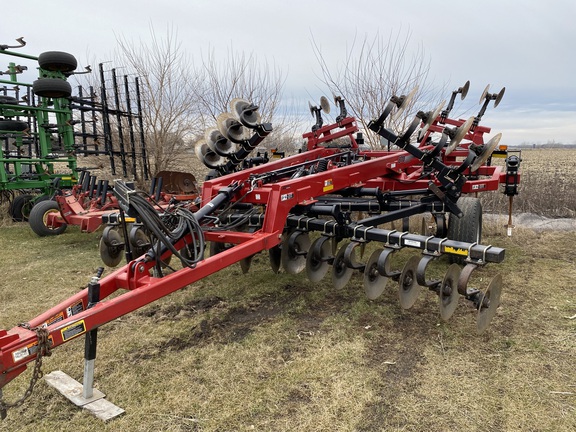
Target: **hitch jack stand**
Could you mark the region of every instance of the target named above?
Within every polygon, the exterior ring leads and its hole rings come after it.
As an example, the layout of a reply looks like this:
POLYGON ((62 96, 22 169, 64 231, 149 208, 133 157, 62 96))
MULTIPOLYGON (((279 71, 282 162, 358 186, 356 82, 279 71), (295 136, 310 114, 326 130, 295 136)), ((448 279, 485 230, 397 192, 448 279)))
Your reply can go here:
MULTIPOLYGON (((96 358, 97 336, 97 328, 86 333, 85 340, 85 358, 83 384, 80 383, 61 371, 55 371, 49 374, 45 377, 47 383, 58 391, 76 405, 85 409, 103 421, 108 421, 124 413, 125 411, 105 399, 105 394, 98 390, 93 388, 95 359, 96 358)), ((88 309, 94 306, 99 302, 100 294, 100 286, 99 279, 102 273, 103 269, 99 269, 97 276, 93 277, 91 281, 88 285, 88 309)))

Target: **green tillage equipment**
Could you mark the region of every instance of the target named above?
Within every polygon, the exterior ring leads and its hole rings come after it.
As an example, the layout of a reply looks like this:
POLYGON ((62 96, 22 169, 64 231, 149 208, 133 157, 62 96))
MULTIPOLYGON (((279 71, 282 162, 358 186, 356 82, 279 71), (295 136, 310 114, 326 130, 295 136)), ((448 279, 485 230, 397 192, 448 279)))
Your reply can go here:
MULTIPOLYGON (((77 161, 75 154, 73 123, 69 100, 70 84, 66 81, 67 73, 76 68, 71 63, 72 56, 56 52, 49 52, 48 63, 43 64, 47 69, 39 68, 39 79, 32 84, 19 82, 16 76, 28 68, 9 62, 8 71, 1 73, 10 76, 9 80, 0 80, 4 87, 0 95, 0 138, 3 142, 3 151, 0 160, 0 195, 8 199, 18 190, 33 191, 40 194, 35 198, 45 195, 50 195, 54 192, 55 180, 59 187, 70 187, 77 183, 78 175, 77 161), (58 61, 63 59, 68 61, 61 65, 58 61)), ((38 57, 7 50, 0 46, 0 54, 37 61, 38 57)), ((28 212, 20 206, 28 207, 28 203, 20 202, 16 214, 11 215, 17 219, 28 212)))

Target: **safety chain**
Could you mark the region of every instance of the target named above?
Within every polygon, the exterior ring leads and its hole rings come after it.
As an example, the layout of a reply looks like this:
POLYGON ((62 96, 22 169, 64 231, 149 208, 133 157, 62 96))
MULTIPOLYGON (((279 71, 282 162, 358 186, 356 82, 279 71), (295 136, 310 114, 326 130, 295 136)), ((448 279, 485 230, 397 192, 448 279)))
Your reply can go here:
POLYGON ((43 357, 51 355, 51 349, 48 330, 43 327, 32 328, 27 324, 21 324, 20 326, 36 332, 38 339, 38 347, 33 371, 30 383, 23 396, 15 402, 11 403, 5 402, 0 399, 0 412, 3 418, 5 416, 7 409, 20 407, 31 395, 34 387, 39 379, 43 377, 42 364, 43 357))

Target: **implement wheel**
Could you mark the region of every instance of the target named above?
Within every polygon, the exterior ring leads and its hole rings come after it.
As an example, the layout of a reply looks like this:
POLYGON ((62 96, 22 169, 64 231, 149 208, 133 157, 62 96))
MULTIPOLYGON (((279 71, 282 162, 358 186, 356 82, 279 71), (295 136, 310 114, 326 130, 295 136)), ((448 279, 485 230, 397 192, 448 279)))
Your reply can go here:
POLYGON ((30 227, 36 234, 42 237, 47 236, 59 235, 65 231, 67 227, 67 223, 60 223, 52 225, 47 221, 50 214, 55 213, 59 214, 60 212, 58 205, 55 201, 42 201, 35 204, 30 213, 29 220, 30 227))
POLYGON ((9 209, 9 213, 13 220, 13 221, 18 222, 27 221, 30 213, 31 207, 31 201, 34 196, 27 194, 23 195, 19 195, 15 197, 9 209))
POLYGON ((52 78, 44 78, 33 81, 33 90, 35 94, 42 97, 55 98, 65 98, 70 97, 72 93, 72 89, 70 84, 66 81, 62 79, 52 78))
MULTIPOLYGON (((459 218, 450 213, 447 235, 448 239, 470 243, 481 243, 482 231, 482 207, 479 199, 471 197, 462 197, 457 202, 458 207, 463 211, 463 218, 459 218)), ((450 255, 450 262, 463 264, 465 259, 450 255)))
POLYGON ((15 120, 7 120, 3 119, 5 120, 0 120, 0 130, 3 131, 18 132, 22 132, 27 130, 30 128, 29 124, 23 121, 15 120))
POLYGON ((49 71, 70 72, 74 71, 77 67, 77 61, 75 57, 69 53, 57 51, 49 51, 40 54, 38 58, 38 63, 41 68, 49 71))
POLYGON ((19 101, 15 98, 10 96, 5 96, 1 95, 0 98, 0 104, 19 105, 19 101))

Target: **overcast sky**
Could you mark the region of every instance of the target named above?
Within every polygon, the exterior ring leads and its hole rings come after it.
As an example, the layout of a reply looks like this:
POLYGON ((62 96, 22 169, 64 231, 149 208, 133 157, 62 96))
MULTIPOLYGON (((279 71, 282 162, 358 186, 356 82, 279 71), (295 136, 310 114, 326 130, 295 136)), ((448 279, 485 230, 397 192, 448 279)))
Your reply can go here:
POLYGON ((479 96, 488 83, 494 93, 505 86, 506 94, 498 108, 487 111, 482 124, 503 133, 503 141, 509 144, 557 142, 576 143, 576 58, 574 45, 576 41, 576 0, 487 0, 475 1, 453 0, 357 0, 279 1, 267 0, 179 0, 157 1, 146 0, 52 1, 24 0, 15 7, 5 9, 0 26, 0 44, 9 44, 22 35, 28 43, 23 53, 37 55, 44 51, 59 50, 73 53, 82 65, 90 60, 105 61, 110 59, 118 36, 136 40, 149 38, 151 23, 159 35, 169 26, 174 26, 184 49, 195 59, 212 48, 224 58, 229 47, 248 53, 256 53, 259 59, 274 63, 286 74, 285 97, 301 98, 305 110, 309 99, 318 100, 322 93, 317 75, 319 70, 312 46, 312 34, 329 64, 339 63, 355 37, 373 37, 378 33, 386 37, 392 32, 409 32, 411 45, 416 50, 420 44, 431 63, 429 80, 440 88, 446 83, 451 91, 470 79, 472 88, 462 106, 477 113, 479 96))

